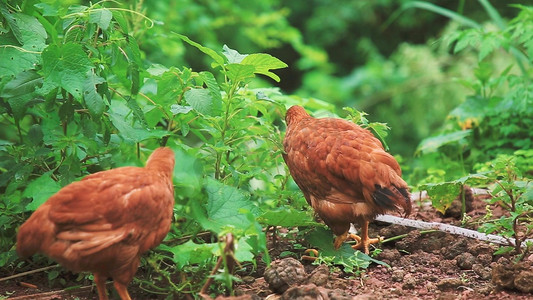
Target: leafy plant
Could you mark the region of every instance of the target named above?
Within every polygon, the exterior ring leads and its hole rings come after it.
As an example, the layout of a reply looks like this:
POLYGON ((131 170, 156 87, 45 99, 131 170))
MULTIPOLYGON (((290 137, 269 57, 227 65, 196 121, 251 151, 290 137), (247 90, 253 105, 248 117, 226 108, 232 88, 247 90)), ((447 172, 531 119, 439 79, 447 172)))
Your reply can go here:
POLYGON ((500 248, 496 253, 499 254, 505 253, 513 250, 522 259, 527 256, 527 253, 533 249, 533 245, 525 245, 525 241, 533 236, 533 217, 531 213, 533 210, 533 181, 523 177, 521 172, 516 166, 514 157, 505 155, 500 155, 494 160, 478 166, 481 171, 487 171, 494 183, 491 191, 492 197, 489 201, 490 204, 495 204, 500 206, 509 214, 496 219, 492 219, 486 218, 480 227, 480 231, 487 233, 492 233, 496 232, 509 239, 509 246, 500 248))

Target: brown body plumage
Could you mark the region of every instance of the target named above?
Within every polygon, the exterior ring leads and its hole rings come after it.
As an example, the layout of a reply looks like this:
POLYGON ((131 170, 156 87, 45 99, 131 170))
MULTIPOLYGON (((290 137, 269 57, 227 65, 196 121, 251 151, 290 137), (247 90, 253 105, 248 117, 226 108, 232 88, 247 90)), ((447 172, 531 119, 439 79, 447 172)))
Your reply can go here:
POLYGON ((411 206, 407 184, 401 177, 401 169, 396 160, 385 151, 380 141, 370 132, 351 122, 342 119, 330 118, 317 119, 312 117, 300 106, 293 106, 286 113, 287 130, 283 143, 285 152, 284 158, 293 178, 302 191, 307 201, 324 222, 328 225, 336 236, 335 247, 339 247, 348 236, 348 231, 351 223, 358 223, 362 228, 361 238, 354 236, 360 242, 353 248, 363 248, 367 254, 369 244, 377 242, 377 239, 369 239, 367 230, 369 221, 373 220, 376 216, 385 212, 402 208, 406 214, 410 214, 411 206))
POLYGON ((80 181, 69 184, 51 197, 33 213, 29 219, 20 227, 17 238, 17 251, 21 257, 28 257, 38 252, 46 255, 55 260, 68 269, 76 272, 89 271, 93 273, 100 299, 106 299, 105 282, 108 277, 113 278, 115 287, 122 299, 130 299, 126 286, 132 279, 138 267, 141 254, 158 245, 168 233, 171 224, 174 202, 172 176, 174 165, 174 152, 168 148, 160 148, 155 150, 149 158, 144 168, 136 167, 123 167, 88 175, 80 181))

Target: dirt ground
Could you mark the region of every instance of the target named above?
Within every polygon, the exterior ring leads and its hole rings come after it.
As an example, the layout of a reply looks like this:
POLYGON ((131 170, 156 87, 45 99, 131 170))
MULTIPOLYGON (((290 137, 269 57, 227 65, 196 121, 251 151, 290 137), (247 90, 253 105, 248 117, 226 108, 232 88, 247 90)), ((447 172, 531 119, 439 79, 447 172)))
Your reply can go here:
MULTIPOLYGON (((423 234, 416 230, 400 226, 374 222, 370 229, 370 236, 380 235, 386 238, 407 234, 405 238, 381 245, 382 252, 376 258, 390 265, 390 267, 374 264, 357 276, 344 273, 336 268, 329 268, 324 265, 317 266, 310 262, 292 258, 278 259, 280 253, 287 251, 301 254, 301 250, 293 249, 293 240, 277 240, 275 244, 270 242, 273 264, 264 277, 265 266, 260 266, 252 273, 244 271, 235 274, 243 280, 234 287, 237 297, 225 298, 220 296, 216 299, 329 299, 333 300, 348 299, 368 300, 375 299, 494 299, 502 300, 511 299, 533 299, 533 255, 526 257, 521 264, 510 263, 513 257, 493 255, 496 246, 475 240, 438 232, 423 234)), ((83 287, 66 292, 47 288, 47 281, 43 272, 26 277, 0 282, 0 298, 19 299, 97 299, 96 290, 90 286, 83 287), (35 284, 37 287, 27 287, 25 283, 35 284)), ((433 210, 430 204, 414 207, 414 213, 409 217, 420 220, 460 225, 456 205, 447 216, 443 216, 433 210)), ((485 213, 486 202, 478 197, 473 197, 469 200, 468 211, 472 224, 485 213)), ((147 294, 130 283, 129 291, 134 299, 164 299, 166 296, 147 294)), ((502 214, 501 210, 493 208, 495 217, 502 214)), ((137 276, 143 276, 141 271, 137 276)))

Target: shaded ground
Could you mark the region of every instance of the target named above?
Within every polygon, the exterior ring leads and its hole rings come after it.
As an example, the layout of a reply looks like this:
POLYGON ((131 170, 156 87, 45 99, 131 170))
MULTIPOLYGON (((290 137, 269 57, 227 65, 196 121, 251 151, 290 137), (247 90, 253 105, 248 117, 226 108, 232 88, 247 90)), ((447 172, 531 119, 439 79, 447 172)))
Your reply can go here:
MULTIPOLYGON (((263 276, 265 266, 261 266, 253 273, 242 272, 237 274, 243 281, 235 286, 236 295, 245 295, 238 299, 404 299, 533 299, 533 254, 517 266, 510 264, 510 257, 492 255, 496 247, 486 243, 439 232, 425 234, 400 226, 381 223, 373 223, 370 232, 372 236, 378 234, 387 238, 407 233, 405 238, 381 245, 382 251, 377 258, 391 266, 390 268, 374 264, 357 276, 346 274, 335 268, 329 268, 324 265, 318 266, 290 258, 272 264, 280 273, 271 272, 270 276, 263 276), (283 296, 274 294, 272 289, 276 289, 283 296), (272 283, 270 288, 265 277, 272 283)), ((18 299, 93 299, 97 298, 95 289, 89 286, 69 292, 50 290, 47 286, 48 281, 44 272, 0 283, 0 296, 8 296, 18 299), (33 283, 37 288, 21 287, 21 282, 33 283)), ((445 217, 435 212, 429 204, 416 208, 411 218, 460 225, 456 212, 445 217)), ((270 241, 272 260, 277 259, 282 252, 287 251, 301 254, 301 250, 293 249, 294 240, 277 238, 275 244, 270 241)), ((470 224, 475 224, 476 219, 485 214, 486 202, 480 199, 472 199, 469 208, 470 224)), ((165 297, 146 293, 131 284, 129 289, 134 299, 162 299, 165 297)), ((498 209, 493 209, 495 217, 501 216, 503 212, 498 209)), ((68 282, 74 282, 74 274, 72 278, 64 278, 68 282)), ((137 276, 143 276, 141 269, 137 276)))

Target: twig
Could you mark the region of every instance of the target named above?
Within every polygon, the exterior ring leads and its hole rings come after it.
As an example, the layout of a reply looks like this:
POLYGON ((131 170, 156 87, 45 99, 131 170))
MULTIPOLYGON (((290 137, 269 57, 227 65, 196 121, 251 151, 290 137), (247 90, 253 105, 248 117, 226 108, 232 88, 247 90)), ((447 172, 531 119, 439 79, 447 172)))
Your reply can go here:
MULTIPOLYGON (((510 239, 501 236, 490 234, 485 234, 477 231, 446 224, 434 222, 426 222, 417 220, 407 219, 390 215, 379 215, 375 220, 388 223, 412 227, 419 229, 432 230, 430 229, 437 230, 480 240, 503 245, 514 245, 514 242, 510 239)), ((527 247, 526 243, 529 242, 533 243, 533 239, 526 239, 521 244, 522 248, 527 247)))
POLYGON ((93 284, 94 285, 85 286, 74 289, 66 289, 54 291, 39 293, 9 298, 11 300, 22 300, 39 299, 43 300, 50 299, 58 299, 57 295, 58 296, 63 295, 73 295, 83 293, 93 289, 96 286, 93 284))
POLYGON ((45 271, 56 268, 60 266, 61 265, 57 264, 56 265, 45 267, 38 269, 33 270, 17 274, 2 278, 0 278, 0 282, 16 278, 25 276, 27 275, 45 271))

